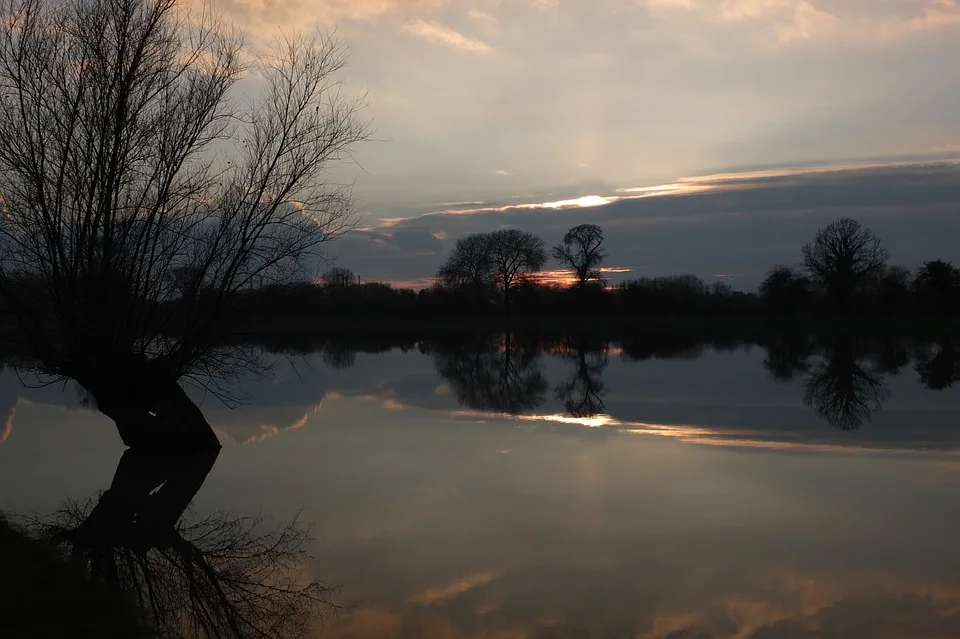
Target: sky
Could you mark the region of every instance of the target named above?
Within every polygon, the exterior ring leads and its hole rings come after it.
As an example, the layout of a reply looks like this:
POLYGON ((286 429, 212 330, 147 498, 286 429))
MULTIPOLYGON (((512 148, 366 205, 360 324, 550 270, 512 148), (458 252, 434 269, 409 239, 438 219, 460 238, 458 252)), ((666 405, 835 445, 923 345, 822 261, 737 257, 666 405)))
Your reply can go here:
POLYGON ((551 246, 574 224, 593 221, 604 227, 610 240, 609 265, 625 270, 614 278, 689 272, 708 278, 731 275, 743 288, 755 286, 772 263, 796 263, 802 243, 820 226, 841 214, 861 218, 887 242, 895 262, 913 268, 926 259, 958 259, 958 249, 944 238, 956 230, 960 188, 960 122, 960 0, 212 0, 255 40, 271 38, 279 29, 335 28, 350 46, 352 61, 343 78, 351 90, 365 91, 375 138, 356 149, 357 164, 337 169, 339 178, 354 181, 361 228, 329 249, 332 257, 367 280, 385 280, 412 285, 426 285, 459 234, 513 226, 537 233, 551 246))

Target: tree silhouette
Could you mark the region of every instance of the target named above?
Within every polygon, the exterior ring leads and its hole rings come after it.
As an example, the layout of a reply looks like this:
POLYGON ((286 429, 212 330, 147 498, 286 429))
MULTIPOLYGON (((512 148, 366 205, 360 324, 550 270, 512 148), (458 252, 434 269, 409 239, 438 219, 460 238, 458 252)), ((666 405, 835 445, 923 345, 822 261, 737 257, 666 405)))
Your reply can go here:
POLYGON ((580 418, 591 417, 603 412, 605 405, 603 399, 606 391, 601 377, 609 361, 605 342, 598 342, 583 336, 563 341, 560 351, 561 356, 573 364, 573 373, 568 379, 556 386, 555 391, 556 398, 564 402, 565 409, 571 416, 580 418))
POLYGON ((552 249, 551 256, 562 265, 572 269, 577 280, 577 285, 582 288, 590 281, 594 280, 602 282, 603 278, 600 267, 607 255, 607 251, 602 246, 604 239, 602 228, 594 224, 581 224, 568 230, 559 244, 552 249))
POLYGON ((911 288, 913 284, 913 278, 911 272, 905 267, 893 265, 886 267, 875 284, 873 292, 880 310, 885 313, 891 314, 905 307, 909 299, 911 288))
POLYGON ((948 315, 952 312, 960 292, 960 271, 949 262, 941 260, 926 261, 918 271, 916 282, 920 294, 931 298, 941 313, 948 315))
MULTIPOLYGON (((186 20, 180 0, 87 0, 80 2, 5 0, 0 28, 0 243, 0 292, 18 324, 26 355, 40 362, 47 373, 81 382, 105 408, 120 395, 105 388, 105 367, 130 363, 135 368, 113 375, 143 381, 158 377, 143 375, 141 358, 161 361, 169 381, 245 315, 243 292, 268 284, 310 278, 325 243, 354 225, 350 189, 330 181, 330 171, 368 131, 356 117, 362 104, 342 97, 337 76, 347 61, 342 43, 332 36, 286 37, 271 54, 259 57, 242 48, 242 39, 201 11, 186 20), (246 73, 258 82, 257 98, 242 108, 237 83, 246 73), (33 283, 26 295, 22 282, 33 283)), ((152 394, 146 387, 132 396, 152 394)))
POLYGON ((328 586, 307 576, 307 529, 295 519, 268 530, 261 519, 217 513, 197 522, 184 515, 217 458, 218 452, 186 455, 158 455, 130 449, 123 454, 110 488, 88 503, 70 502, 37 526, 46 537, 70 551, 72 559, 86 565, 91 572, 122 592, 131 593, 141 610, 145 621, 166 636, 235 639, 251 637, 262 639, 304 635, 316 617, 331 609, 328 586))
POLYGON ((881 247, 879 238, 856 220, 849 218, 840 218, 818 231, 812 243, 805 244, 802 249, 804 268, 814 282, 830 295, 839 308, 845 311, 850 309, 853 297, 865 283, 882 275, 889 256, 888 251, 881 247))
POLYGON ((809 280, 792 267, 784 265, 776 265, 770 269, 766 277, 759 287, 758 294, 761 301, 772 312, 785 315, 791 315, 802 309, 811 297, 810 285, 809 280))
POLYGON ((960 360, 954 340, 948 338, 941 340, 932 353, 926 348, 917 353, 915 359, 915 369, 924 385, 931 390, 941 391, 952 386, 955 382, 960 381, 960 360))
POLYGON ((469 342, 465 340, 452 345, 435 344, 430 346, 437 372, 449 383, 459 403, 475 410, 486 410, 509 414, 517 414, 537 408, 544 402, 547 383, 542 370, 542 360, 537 345, 524 343, 507 333, 502 336, 480 336, 469 342))
POLYGON ((343 267, 333 267, 325 272, 321 277, 321 281, 324 286, 331 287, 345 287, 357 283, 357 277, 350 269, 343 267))
POLYGON ((478 233, 459 237, 450 255, 440 268, 437 276, 440 286, 454 290, 467 290, 479 300, 487 299, 493 288, 493 261, 492 254, 491 235, 487 233, 478 233))
POLYGON ((824 361, 816 366, 802 385, 803 403, 815 409, 819 417, 836 428, 845 431, 857 430, 882 408, 882 404, 890 395, 883 382, 883 376, 861 366, 855 353, 853 341, 849 335, 841 334, 836 337, 829 348, 824 361))
POLYGON ((788 334, 776 334, 765 344, 766 354, 763 365, 775 382, 782 383, 791 382, 798 376, 806 374, 810 369, 809 359, 813 353, 813 345, 807 335, 787 333, 788 334))
POLYGON ((502 229, 492 233, 490 237, 491 257, 493 264, 493 281, 501 290, 506 311, 509 315, 511 308, 511 296, 514 289, 529 279, 530 274, 539 272, 546 262, 546 254, 543 241, 530 233, 514 229, 502 229))

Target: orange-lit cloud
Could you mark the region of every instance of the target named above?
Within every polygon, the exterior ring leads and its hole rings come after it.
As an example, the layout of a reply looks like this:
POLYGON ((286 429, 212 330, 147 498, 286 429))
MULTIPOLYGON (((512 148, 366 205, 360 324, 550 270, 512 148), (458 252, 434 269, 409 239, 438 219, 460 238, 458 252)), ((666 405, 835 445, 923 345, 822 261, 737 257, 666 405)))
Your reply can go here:
POLYGON ((8 440, 12 433, 13 425, 16 413, 16 405, 10 408, 10 412, 3 426, 3 428, 0 432, 0 445, 1 445, 8 440))
MULTIPOLYGON (((264 423, 257 423, 251 426, 237 424, 238 418, 235 414, 231 414, 232 419, 229 425, 215 427, 215 431, 226 441, 243 444, 257 443, 278 435, 282 432, 299 429, 306 425, 312 415, 321 409, 323 402, 321 401, 308 410, 299 418, 287 425, 264 423)), ((331 393, 326 397, 333 397, 331 393)))
POLYGON ((499 572, 484 571, 469 575, 449 584, 430 588, 409 598, 410 603, 422 605, 432 605, 445 603, 458 597, 471 590, 490 584, 500 577, 499 572))
MULTIPOLYGON (((545 285, 553 285, 567 287, 577 284, 577 279, 573 271, 569 269, 557 269, 555 270, 548 270, 539 272, 534 275, 534 280, 540 284, 545 285)), ((631 273, 632 269, 628 267, 603 267, 599 269, 603 276, 631 273)))
POLYGON ((466 36, 450 27, 439 22, 420 19, 408 21, 404 26, 405 30, 409 33, 428 42, 441 44, 473 53, 489 53, 493 50, 481 40, 466 36))

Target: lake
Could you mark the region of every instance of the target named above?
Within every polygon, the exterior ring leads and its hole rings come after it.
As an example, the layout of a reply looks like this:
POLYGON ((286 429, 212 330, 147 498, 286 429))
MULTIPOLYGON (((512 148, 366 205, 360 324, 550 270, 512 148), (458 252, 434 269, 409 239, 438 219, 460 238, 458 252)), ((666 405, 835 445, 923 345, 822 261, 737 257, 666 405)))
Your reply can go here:
MULTIPOLYGON (((814 342, 683 346, 662 353, 640 340, 601 344, 570 340, 544 347, 498 336, 466 344, 423 343, 369 353, 329 346, 312 355, 274 356, 270 376, 230 387, 244 402, 232 410, 198 388, 191 390, 225 445, 187 512, 194 519, 216 511, 285 522, 296 516, 313 525, 308 572, 338 587, 329 598, 343 609, 330 612, 316 636, 352 639, 373 637, 620 638, 660 639, 854 637, 960 637, 960 383, 953 345, 882 341, 865 345, 850 337, 814 342)), ((51 513, 68 498, 85 499, 110 486, 124 449, 113 422, 78 404, 78 390, 69 385, 27 389, 7 370, 0 388, 0 508, 11 514, 51 513)))

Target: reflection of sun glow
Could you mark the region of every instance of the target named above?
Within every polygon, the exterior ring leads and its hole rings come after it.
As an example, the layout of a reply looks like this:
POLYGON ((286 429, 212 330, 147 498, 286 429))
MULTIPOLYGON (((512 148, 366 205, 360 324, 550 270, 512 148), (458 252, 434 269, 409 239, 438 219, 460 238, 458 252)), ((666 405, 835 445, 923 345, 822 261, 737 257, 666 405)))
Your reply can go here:
MULTIPOLYGON (((685 443, 751 449, 780 450, 801 450, 813 452, 834 452, 848 454, 924 454, 929 451, 872 444, 866 441, 856 445, 848 445, 787 440, 770 440, 768 432, 761 430, 737 429, 720 429, 706 425, 682 424, 661 424, 636 421, 621 420, 609 414, 599 414, 587 417, 575 417, 564 413, 515 415, 472 410, 458 410, 447 413, 454 417, 484 423, 490 418, 514 421, 577 426, 589 428, 602 428, 629 435, 669 437, 685 443)), ((960 451, 935 451, 938 456, 960 457, 960 451)))

